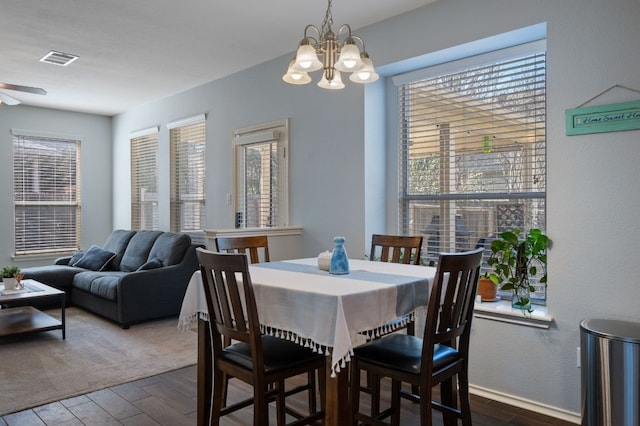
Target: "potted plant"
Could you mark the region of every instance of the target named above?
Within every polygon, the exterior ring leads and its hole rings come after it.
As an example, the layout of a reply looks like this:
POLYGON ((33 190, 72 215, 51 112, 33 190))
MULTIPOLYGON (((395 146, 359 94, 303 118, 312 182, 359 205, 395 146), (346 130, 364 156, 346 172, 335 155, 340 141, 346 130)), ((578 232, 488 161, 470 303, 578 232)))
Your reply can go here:
POLYGON ((491 242, 491 255, 487 262, 494 270, 489 275, 494 283, 500 286, 500 290, 513 290, 512 306, 521 309, 525 314, 532 312, 531 306, 530 293, 536 289, 530 284, 530 277, 538 275, 538 268, 541 268, 541 275, 538 281, 546 286, 547 278, 546 266, 547 262, 547 249, 550 243, 549 238, 539 229, 529 229, 527 234, 521 238, 521 230, 517 229, 500 233, 496 239, 491 242))
POLYGON ((489 272, 485 272, 479 277, 478 288, 477 294, 481 296, 481 302, 492 302, 497 300, 497 294, 498 284, 494 283, 490 276, 489 272))
POLYGON ((20 275, 20 268, 16 266, 3 266, 1 270, 2 278, 5 288, 5 290, 12 289, 16 288, 17 279, 20 275))

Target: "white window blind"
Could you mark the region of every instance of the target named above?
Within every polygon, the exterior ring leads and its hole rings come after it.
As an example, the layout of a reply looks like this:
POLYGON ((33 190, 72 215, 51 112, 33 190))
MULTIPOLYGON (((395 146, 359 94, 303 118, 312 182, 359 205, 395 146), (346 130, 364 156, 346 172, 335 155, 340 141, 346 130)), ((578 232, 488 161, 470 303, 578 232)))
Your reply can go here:
POLYGON ((204 230, 206 217, 205 206, 205 169, 206 123, 203 116, 198 120, 190 120, 190 124, 180 125, 169 125, 170 131, 171 157, 171 203, 170 212, 171 228, 173 232, 185 231, 204 230))
POLYGON ((147 131, 138 132, 130 138, 131 148, 131 226, 133 230, 147 229, 155 230, 159 229, 158 213, 158 129, 154 128, 147 131))
POLYGON ((25 255, 59 253, 77 250, 80 245, 81 216, 80 177, 80 140, 75 138, 71 139, 35 135, 13 130, 14 155, 13 162, 15 231, 15 256, 25 255))
MULTIPOLYGON (((514 229, 545 228, 546 166, 546 56, 544 51, 534 51, 514 57, 488 54, 473 61, 485 63, 468 66, 462 60, 457 71, 454 63, 447 64, 448 71, 398 85, 400 127, 400 183, 399 206, 400 228, 404 234, 424 234, 423 258, 436 261, 438 253, 469 250, 481 244, 489 248, 492 237, 501 231, 514 229)), ((547 297, 544 285, 537 284, 534 299, 543 300, 547 297)))
POLYGON ((288 123, 284 121, 242 130, 236 131, 234 135, 236 180, 235 199, 235 228, 262 228, 288 225, 288 171, 286 153, 288 142, 288 123))

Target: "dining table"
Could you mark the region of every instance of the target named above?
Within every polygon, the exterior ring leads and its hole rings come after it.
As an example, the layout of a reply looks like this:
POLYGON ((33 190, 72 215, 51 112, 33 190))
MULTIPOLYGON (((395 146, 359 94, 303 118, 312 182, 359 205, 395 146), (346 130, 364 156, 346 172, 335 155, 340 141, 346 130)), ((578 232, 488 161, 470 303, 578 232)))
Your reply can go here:
MULTIPOLYGON (((436 268, 432 267, 354 259, 349 259, 349 271, 345 274, 332 274, 318 267, 319 258, 297 259, 251 264, 249 270, 255 296, 262 332, 309 347, 327 356, 326 425, 343 425, 349 423, 348 388, 349 384, 348 363, 354 347, 367 339, 390 332, 404 324, 397 319, 414 320, 425 313, 436 268)), ((206 425, 212 400, 212 353, 209 329, 209 317, 200 270, 196 271, 191 278, 185 294, 177 326, 182 330, 192 329, 197 323, 198 337, 198 425, 206 425)))

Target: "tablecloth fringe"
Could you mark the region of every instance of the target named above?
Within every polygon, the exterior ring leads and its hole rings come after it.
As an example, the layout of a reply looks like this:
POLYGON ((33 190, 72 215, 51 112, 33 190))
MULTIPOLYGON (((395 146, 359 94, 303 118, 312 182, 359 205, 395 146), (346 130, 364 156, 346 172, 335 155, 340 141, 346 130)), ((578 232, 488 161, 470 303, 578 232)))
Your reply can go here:
POLYGON ((209 317, 208 313, 200 312, 196 312, 179 318, 178 329, 182 331, 188 330, 195 324, 196 324, 198 319, 203 319, 201 320, 209 321, 209 317))
MULTIPOLYGON (((330 356, 331 352, 328 346, 319 344, 311 339, 303 337, 295 333, 289 331, 285 331, 277 328, 266 326, 261 324, 260 328, 261 333, 293 342, 304 347, 309 348, 315 353, 319 353, 325 356, 330 356)), ((336 377, 336 374, 340 372, 342 368, 346 368, 346 362, 350 361, 353 351, 350 351, 349 353, 342 357, 335 363, 332 364, 331 371, 331 377, 336 377)))
POLYGON ((416 312, 414 311, 404 316, 402 320, 393 321, 392 323, 387 323, 383 325, 370 330, 365 331, 360 333, 366 337, 369 340, 375 339, 405 327, 408 323, 415 322, 416 318, 416 312))

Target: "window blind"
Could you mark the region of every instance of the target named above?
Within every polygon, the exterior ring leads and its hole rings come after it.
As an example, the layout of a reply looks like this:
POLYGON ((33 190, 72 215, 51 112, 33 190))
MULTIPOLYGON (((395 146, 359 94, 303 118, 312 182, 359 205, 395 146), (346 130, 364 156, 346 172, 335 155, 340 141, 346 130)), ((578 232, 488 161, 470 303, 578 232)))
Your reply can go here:
POLYGON ((154 131, 144 133, 130 138, 131 148, 131 226, 133 230, 147 229, 155 230, 159 229, 158 213, 158 138, 157 127, 154 131))
POLYGON ((286 152, 288 140, 287 121, 281 121, 234 132, 236 186, 235 195, 235 228, 243 228, 284 226, 288 224, 287 189, 287 171, 286 152))
MULTIPOLYGON (((424 234, 423 258, 434 262, 440 252, 469 250, 483 244, 488 248, 493 237, 504 230, 538 228, 545 229, 546 171, 546 55, 544 51, 536 51, 513 58, 492 60, 490 54, 484 64, 467 67, 400 84, 398 88, 400 126, 400 180, 399 208, 400 228, 405 234, 424 234)), ((537 285, 536 299, 546 299, 544 285, 537 285)), ((447 64, 450 70, 455 64, 447 64)))
POLYGON ((13 132, 14 155, 13 160, 14 195, 14 206, 15 224, 14 229, 15 255, 43 254, 73 251, 78 249, 80 245, 81 216, 80 179, 80 140, 31 135, 13 132))
POLYGON ((205 228, 206 213, 205 208, 205 169, 206 123, 204 119, 187 125, 170 128, 171 161, 171 199, 170 212, 171 228, 172 232, 201 230, 205 228))

